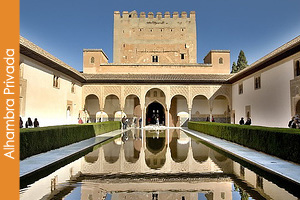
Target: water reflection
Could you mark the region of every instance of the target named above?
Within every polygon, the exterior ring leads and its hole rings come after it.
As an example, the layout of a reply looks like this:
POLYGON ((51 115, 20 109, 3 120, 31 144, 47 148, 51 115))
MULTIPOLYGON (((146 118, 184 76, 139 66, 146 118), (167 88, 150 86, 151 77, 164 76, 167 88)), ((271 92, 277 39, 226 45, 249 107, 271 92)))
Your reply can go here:
POLYGON ((38 181, 25 190, 21 191, 21 199, 57 199, 62 198, 66 200, 80 199, 82 200, 105 199, 157 199, 161 200, 168 199, 199 199, 204 200, 239 199, 293 199, 298 200, 293 195, 269 181, 223 155, 206 146, 198 140, 194 140, 178 129, 143 131, 140 129, 134 129, 125 133, 120 137, 102 146, 78 160, 60 169, 41 180, 38 181), (56 190, 51 192, 50 182, 55 175, 59 183, 56 190), (66 181, 72 178, 75 182, 66 181))

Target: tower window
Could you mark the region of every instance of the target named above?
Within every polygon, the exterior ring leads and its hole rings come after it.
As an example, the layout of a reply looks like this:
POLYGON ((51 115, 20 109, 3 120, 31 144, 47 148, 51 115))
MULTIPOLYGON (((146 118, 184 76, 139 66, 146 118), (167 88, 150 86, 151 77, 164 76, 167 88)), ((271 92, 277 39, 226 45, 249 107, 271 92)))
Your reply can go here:
POLYGON ((94 57, 91 57, 91 63, 94 63, 95 60, 94 57))
POLYGON ((223 64, 223 58, 219 58, 219 64, 223 64))
POLYGON ((154 56, 152 56, 152 62, 158 62, 158 56, 156 55, 154 56))
POLYGON ((181 54, 181 59, 184 59, 185 57, 185 55, 183 54, 181 54))

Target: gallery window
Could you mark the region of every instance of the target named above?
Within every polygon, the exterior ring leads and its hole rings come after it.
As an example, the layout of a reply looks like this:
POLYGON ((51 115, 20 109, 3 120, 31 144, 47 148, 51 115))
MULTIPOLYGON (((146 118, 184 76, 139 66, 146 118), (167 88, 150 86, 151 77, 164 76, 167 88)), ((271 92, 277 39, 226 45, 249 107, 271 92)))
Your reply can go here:
POLYGON ((75 93, 75 83, 71 83, 71 93, 75 93))
POLYGON ((300 76, 300 60, 297 60, 295 63, 295 68, 294 66, 295 70, 295 76, 300 76))
POLYGON ((93 57, 91 57, 91 63, 94 63, 95 62, 95 58, 93 57))
POLYGON ((239 84, 238 88, 238 92, 239 94, 243 94, 243 84, 241 84, 243 83, 239 84))
POLYGON ((261 77, 259 76, 257 77, 255 77, 254 82, 254 88, 256 89, 260 89, 261 87, 261 77))
POLYGON ((59 77, 55 75, 53 77, 53 87, 55 88, 59 88, 59 77))

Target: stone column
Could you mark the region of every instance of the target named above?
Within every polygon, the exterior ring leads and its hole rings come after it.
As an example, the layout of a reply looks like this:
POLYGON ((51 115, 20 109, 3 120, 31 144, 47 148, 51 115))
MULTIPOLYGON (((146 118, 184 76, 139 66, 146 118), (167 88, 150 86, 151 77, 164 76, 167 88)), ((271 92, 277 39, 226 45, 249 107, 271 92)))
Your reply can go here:
POLYGON ((192 117, 192 108, 188 108, 189 112, 189 121, 191 121, 192 117))

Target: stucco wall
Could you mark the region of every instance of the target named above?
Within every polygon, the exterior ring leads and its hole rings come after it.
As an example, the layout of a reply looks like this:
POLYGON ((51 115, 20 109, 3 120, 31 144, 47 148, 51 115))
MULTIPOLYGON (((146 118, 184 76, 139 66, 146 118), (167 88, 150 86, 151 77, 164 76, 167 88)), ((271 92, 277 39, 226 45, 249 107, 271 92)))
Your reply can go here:
POLYGON ((21 65, 22 69, 23 79, 27 80, 26 91, 25 97, 24 112, 21 116, 23 118, 24 126, 27 119, 29 116, 33 120, 37 118, 41 126, 48 126, 52 125, 76 123, 78 122, 78 118, 79 110, 82 109, 82 104, 81 100, 82 92, 81 84, 75 80, 51 68, 29 58, 21 54, 21 65), (59 76, 59 88, 53 87, 53 78, 54 74, 59 76), (69 104, 71 107, 71 115, 68 119, 67 114, 67 107, 69 104), (72 83, 75 83, 75 93, 71 92, 72 83))
POLYGON ((294 78, 293 67, 293 62, 292 58, 287 58, 264 69, 233 84, 232 89, 232 100, 233 110, 235 110, 235 123, 238 123, 241 117, 246 117, 246 106, 251 106, 251 117, 253 125, 269 126, 274 127, 287 127, 287 124, 291 117, 290 86, 290 80, 294 78), (261 88, 254 90, 254 77, 261 75, 261 88), (238 85, 243 82, 243 94, 238 95, 238 85))

